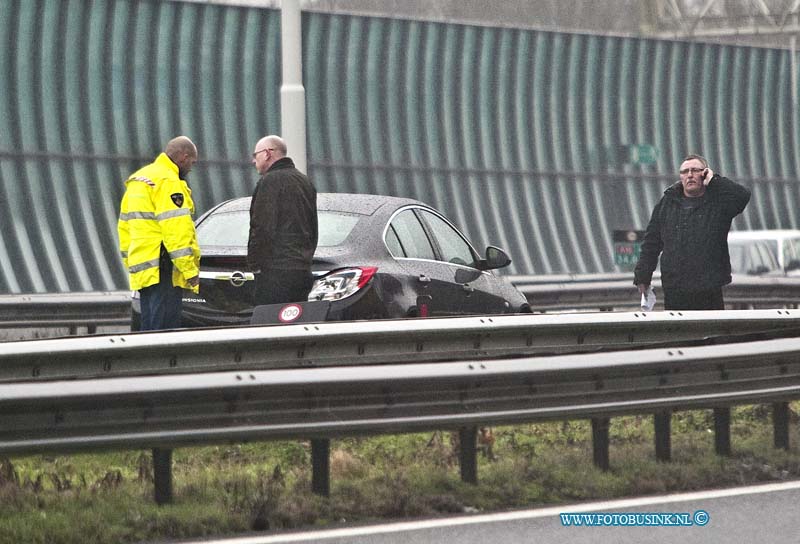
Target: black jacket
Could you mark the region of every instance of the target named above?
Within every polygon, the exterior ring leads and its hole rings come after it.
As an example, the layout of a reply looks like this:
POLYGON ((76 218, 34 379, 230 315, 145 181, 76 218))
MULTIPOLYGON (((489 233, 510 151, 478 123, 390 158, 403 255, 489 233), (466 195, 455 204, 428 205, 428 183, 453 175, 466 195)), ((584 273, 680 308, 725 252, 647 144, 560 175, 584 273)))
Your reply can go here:
POLYGON ((667 188, 654 209, 646 231, 639 259, 634 271, 634 284, 649 284, 661 254, 661 283, 665 290, 697 291, 715 289, 731 282, 730 258, 728 251, 727 237, 733 218, 744 210, 750 198, 750 190, 724 177, 715 175, 709 183, 698 207, 687 210, 682 208, 683 188, 679 182, 667 188))
POLYGON ((287 156, 275 162, 260 179, 253 194, 250 210, 250 225, 247 260, 251 270, 310 270, 313 256, 317 245, 318 235, 316 200, 316 190, 306 175, 296 169, 292 160, 287 156))

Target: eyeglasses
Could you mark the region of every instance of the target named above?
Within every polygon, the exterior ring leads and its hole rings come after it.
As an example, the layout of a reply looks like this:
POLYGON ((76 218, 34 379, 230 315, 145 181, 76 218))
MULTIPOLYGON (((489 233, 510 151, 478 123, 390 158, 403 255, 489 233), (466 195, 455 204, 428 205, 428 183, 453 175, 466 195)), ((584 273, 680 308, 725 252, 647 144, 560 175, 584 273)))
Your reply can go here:
POLYGON ((706 168, 686 168, 688 169, 683 169, 679 171, 679 175, 695 174, 703 172, 706 168))
POLYGON ((253 153, 252 156, 255 159, 258 154, 262 152, 269 151, 273 151, 276 149, 272 148, 264 148, 253 153))

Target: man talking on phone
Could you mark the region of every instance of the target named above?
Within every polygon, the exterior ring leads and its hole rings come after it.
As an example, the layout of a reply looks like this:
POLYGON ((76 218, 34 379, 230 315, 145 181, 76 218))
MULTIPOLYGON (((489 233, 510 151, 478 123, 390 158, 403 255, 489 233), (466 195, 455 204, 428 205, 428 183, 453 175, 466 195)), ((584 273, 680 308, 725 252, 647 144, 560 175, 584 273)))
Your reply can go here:
POLYGON ((744 210, 751 197, 749 189, 711 171, 706 158, 693 154, 685 158, 679 168, 680 180, 667 188, 653 210, 644 238, 639 259, 634 271, 634 281, 642 295, 647 292, 660 255, 661 263, 661 278, 665 310, 724 310, 722 287, 731 282, 731 271, 727 240, 732 220, 744 210))

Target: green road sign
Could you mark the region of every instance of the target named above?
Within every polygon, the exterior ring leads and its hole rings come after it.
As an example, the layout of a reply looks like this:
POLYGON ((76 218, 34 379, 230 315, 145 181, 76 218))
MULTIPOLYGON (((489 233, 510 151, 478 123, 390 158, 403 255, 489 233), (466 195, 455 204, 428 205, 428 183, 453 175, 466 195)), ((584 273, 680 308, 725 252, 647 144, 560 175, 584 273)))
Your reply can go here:
POLYGON ((644 231, 628 230, 613 230, 614 254, 614 263, 621 271, 632 271, 638 261, 640 254, 641 246, 644 236, 644 231))
POLYGON ((629 152, 630 162, 634 164, 655 164, 657 157, 657 151, 654 146, 647 144, 636 144, 629 146, 629 152))

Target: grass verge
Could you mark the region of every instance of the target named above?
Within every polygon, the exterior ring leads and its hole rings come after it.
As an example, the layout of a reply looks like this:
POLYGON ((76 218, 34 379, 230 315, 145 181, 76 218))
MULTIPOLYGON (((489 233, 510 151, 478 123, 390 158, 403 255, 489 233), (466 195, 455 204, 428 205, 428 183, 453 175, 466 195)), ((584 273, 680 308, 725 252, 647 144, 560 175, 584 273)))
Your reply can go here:
MULTIPOLYGON (((151 457, 148 451, 66 456, 40 456, 0 459, 0 544, 20 542, 58 544, 121 543, 231 535, 238 533, 325 525, 348 521, 387 520, 465 512, 488 511, 741 485, 800 477, 800 453, 795 447, 787 451, 772 449, 772 428, 768 410, 756 405, 732 410, 733 456, 721 458, 714 453, 711 411, 682 412, 673 416, 672 463, 654 461, 652 418, 635 416, 611 420, 611 470, 597 470, 591 463, 591 426, 587 420, 494 428, 481 444, 478 485, 464 484, 459 478, 457 433, 439 432, 347 439, 332 441, 330 499, 310 494, 310 447, 304 442, 279 442, 178 449, 173 454, 174 504, 158 507, 153 502, 151 457)), ((797 444, 796 414, 800 404, 792 404, 791 444, 797 444)))

